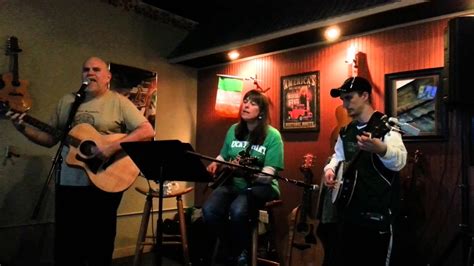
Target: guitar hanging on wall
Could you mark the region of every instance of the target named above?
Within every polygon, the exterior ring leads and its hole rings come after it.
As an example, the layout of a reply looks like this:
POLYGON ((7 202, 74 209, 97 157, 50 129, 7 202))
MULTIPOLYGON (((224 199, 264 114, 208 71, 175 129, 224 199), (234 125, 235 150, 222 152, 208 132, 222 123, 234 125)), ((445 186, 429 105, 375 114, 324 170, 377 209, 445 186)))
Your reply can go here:
POLYGON ((9 106, 21 112, 25 112, 31 108, 32 104, 32 99, 27 89, 29 85, 29 82, 25 80, 20 80, 18 62, 18 54, 22 51, 18 45, 18 39, 12 35, 7 42, 6 55, 10 56, 10 72, 3 74, 0 80, 0 101, 7 102, 9 106))

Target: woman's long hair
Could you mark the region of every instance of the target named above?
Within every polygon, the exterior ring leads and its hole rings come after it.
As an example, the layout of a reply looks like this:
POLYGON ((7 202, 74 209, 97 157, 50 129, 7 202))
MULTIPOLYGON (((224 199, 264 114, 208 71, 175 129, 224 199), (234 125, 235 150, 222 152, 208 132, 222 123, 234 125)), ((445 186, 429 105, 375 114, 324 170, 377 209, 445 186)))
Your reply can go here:
MULTIPOLYGON (((238 140, 248 140, 251 145, 262 145, 267 135, 268 128, 269 122, 269 106, 270 104, 268 98, 262 93, 256 90, 250 90, 244 95, 243 99, 247 99, 256 103, 259 107, 260 112, 258 116, 258 124, 253 131, 249 132, 246 121, 241 118, 235 129, 235 135, 238 140)), ((242 110, 242 104, 241 107, 242 110)))

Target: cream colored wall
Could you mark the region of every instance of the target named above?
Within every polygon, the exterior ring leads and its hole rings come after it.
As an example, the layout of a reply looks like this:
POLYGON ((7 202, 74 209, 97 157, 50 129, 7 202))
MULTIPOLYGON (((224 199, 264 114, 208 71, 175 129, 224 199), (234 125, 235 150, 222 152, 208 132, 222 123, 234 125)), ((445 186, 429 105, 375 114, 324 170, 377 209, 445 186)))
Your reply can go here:
MULTIPOLYGON (((0 0, 0 43, 4 43, 9 36, 13 35, 19 38, 19 44, 23 51, 20 55, 20 78, 30 81, 29 91, 34 99, 30 114, 41 120, 47 120, 57 101, 63 94, 78 90, 80 83, 80 70, 82 62, 89 56, 94 55, 112 62, 150 70, 158 73, 157 132, 157 139, 177 139, 195 144, 196 112, 196 71, 182 66, 168 64, 165 58, 185 36, 186 32, 113 6, 99 0, 0 0)), ((16 132, 9 121, 0 119, 0 262, 5 264, 22 256, 30 257, 32 261, 49 261, 51 257, 51 250, 42 251, 25 249, 25 242, 52 246, 43 236, 52 234, 52 223, 54 219, 53 182, 49 187, 38 218, 32 221, 31 216, 51 164, 51 159, 57 147, 49 149, 32 144, 16 132), (21 156, 12 160, 5 160, 4 151, 8 145, 21 156), (26 234, 24 228, 28 228, 40 234, 26 234)), ((144 199, 132 188, 126 191, 119 210, 118 231, 116 242, 116 256, 132 255, 144 199)), ((8 72, 9 57, 0 55, 0 73, 8 72)), ((165 214, 170 215, 175 207, 175 201, 165 202, 165 209, 171 210, 165 214)), ((193 204, 193 196, 187 196, 184 205, 189 206, 193 204)), ((135 185, 146 185, 145 179, 139 177, 135 185)))

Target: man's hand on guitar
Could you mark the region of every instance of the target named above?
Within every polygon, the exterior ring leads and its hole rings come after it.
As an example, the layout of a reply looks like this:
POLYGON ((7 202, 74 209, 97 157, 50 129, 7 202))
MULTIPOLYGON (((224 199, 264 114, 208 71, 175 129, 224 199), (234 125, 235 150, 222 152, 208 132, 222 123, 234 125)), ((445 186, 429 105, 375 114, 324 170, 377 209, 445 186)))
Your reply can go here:
POLYGON ((23 132, 24 132, 25 128, 25 126, 22 119, 25 114, 26 116, 26 113, 17 113, 12 111, 8 111, 5 115, 6 115, 6 117, 10 118, 14 126, 18 131, 23 132))
POLYGON ((358 147, 362 150, 377 154, 381 156, 384 156, 387 150, 387 146, 381 139, 377 138, 372 138, 370 133, 366 132, 363 132, 363 134, 358 136, 357 135, 357 139, 358 147))
POLYGON ((95 149, 95 156, 102 159, 102 160, 106 161, 114 155, 114 154, 119 150, 115 147, 118 146, 113 143, 103 146, 97 146, 95 149))
POLYGON ((37 120, 29 116, 28 116, 26 112, 20 112, 9 108, 9 106, 4 104, 0 102, 0 114, 11 120, 14 127, 25 136, 33 142, 46 147, 50 147, 54 146, 57 142, 55 138, 50 133, 46 133, 39 129, 35 123, 41 123, 37 120), (32 120, 34 123, 31 124, 32 120))
POLYGON ((325 185, 329 188, 334 188, 336 184, 335 175, 334 171, 330 169, 327 169, 324 175, 325 185))

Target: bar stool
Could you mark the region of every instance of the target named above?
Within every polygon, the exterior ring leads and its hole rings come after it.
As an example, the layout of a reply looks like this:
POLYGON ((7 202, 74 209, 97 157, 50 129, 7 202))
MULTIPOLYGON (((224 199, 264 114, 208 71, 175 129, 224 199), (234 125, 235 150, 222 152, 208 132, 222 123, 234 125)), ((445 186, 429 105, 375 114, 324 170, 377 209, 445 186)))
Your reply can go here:
MULTIPOLYGON (((266 259, 262 258, 258 258, 257 253, 258 247, 259 225, 258 221, 253 228, 252 231, 251 242, 252 240, 251 247, 252 251, 251 264, 253 266, 262 265, 266 265, 279 266, 280 263, 266 259)), ((266 212, 268 216, 268 223, 270 228, 270 232, 272 231, 274 224, 274 219, 272 211, 274 207, 282 205, 283 201, 281 200, 274 200, 267 202, 263 208, 258 211, 262 212, 266 212)), ((273 238, 268 241, 273 241, 273 238)))
MULTIPOLYGON (((257 254, 258 246, 259 226, 259 222, 257 221, 252 229, 251 236, 251 247, 252 251, 251 252, 252 256, 250 259, 251 266, 264 265, 280 266, 280 263, 262 258, 258 258, 257 254)), ((282 205, 283 201, 281 200, 271 200, 273 201, 266 202, 264 207, 258 210, 266 214, 268 218, 268 223, 270 227, 270 232, 274 224, 273 220, 273 215, 272 210, 274 207, 282 205)), ((219 237, 216 241, 213 252, 211 260, 211 266, 216 266, 216 260, 219 247, 221 240, 219 237)))
MULTIPOLYGON (((189 255, 184 212, 182 198, 183 195, 192 191, 194 187, 189 187, 182 190, 163 196, 163 198, 169 198, 176 197, 176 201, 178 212, 180 231, 180 235, 171 235, 163 234, 163 238, 162 245, 181 244, 182 246, 184 265, 191 265, 189 255), (180 237, 181 241, 171 241, 172 238, 176 239, 176 237, 180 237)), ((146 240, 146 238, 154 238, 151 236, 147 236, 147 231, 149 219, 152 207, 152 200, 159 197, 159 193, 155 190, 136 187, 135 189, 140 193, 146 196, 146 200, 144 206, 143 214, 139 231, 138 236, 133 265, 135 266, 139 266, 140 264, 142 252, 145 245, 153 245, 154 243, 146 240)))

